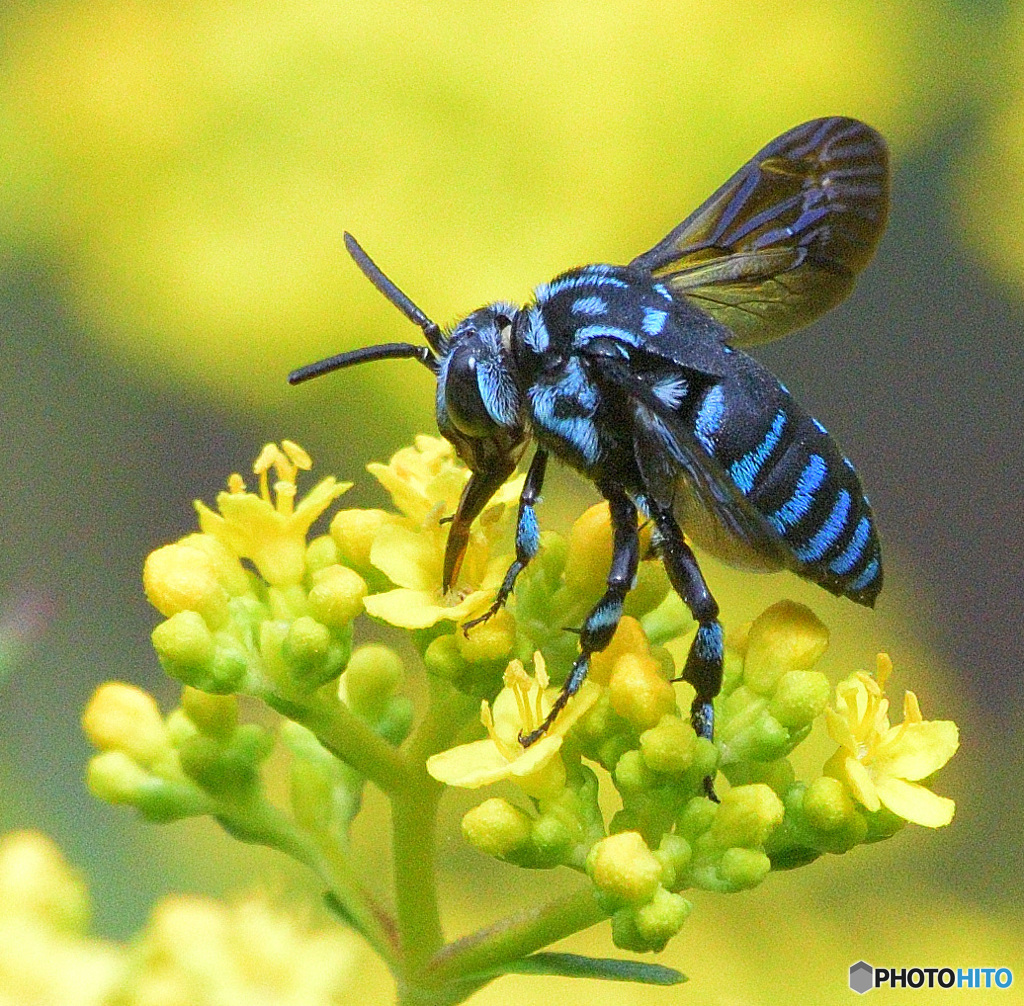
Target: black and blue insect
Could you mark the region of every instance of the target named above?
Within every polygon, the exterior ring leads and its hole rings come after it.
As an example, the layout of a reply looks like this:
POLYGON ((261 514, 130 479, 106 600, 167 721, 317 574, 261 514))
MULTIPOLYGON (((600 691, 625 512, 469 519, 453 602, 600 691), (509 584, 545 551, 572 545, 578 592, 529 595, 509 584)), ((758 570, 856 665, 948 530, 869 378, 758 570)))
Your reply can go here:
POLYGON ((347 352, 291 373, 292 384, 355 363, 394 358, 415 358, 437 376, 436 423, 472 472, 451 522, 443 569, 443 590, 454 586, 474 518, 515 469, 531 440, 536 444, 519 505, 515 558, 489 610, 465 629, 493 615, 510 598, 517 577, 540 548, 536 508, 550 454, 589 477, 609 503, 614 550, 605 591, 581 626, 579 656, 542 726, 520 740, 529 745, 544 733, 586 677, 591 655, 609 644, 640 561, 638 520, 653 522, 653 543, 672 584, 699 623, 682 675, 696 690, 690 715, 696 732, 709 739, 713 732, 713 700, 721 687, 723 648, 719 612, 688 541, 734 565, 761 571, 788 569, 838 595, 872 607, 882 585, 880 550, 872 513, 853 467, 821 424, 805 412, 776 378, 742 349, 800 327, 840 301, 871 257, 885 225, 890 193, 886 144, 873 129, 851 118, 825 118, 801 124, 771 142, 660 243, 625 266, 592 265, 569 271, 538 288, 527 306, 493 302, 444 332, 381 272, 349 234, 347 248, 370 281, 426 334, 427 346, 395 342, 347 352))

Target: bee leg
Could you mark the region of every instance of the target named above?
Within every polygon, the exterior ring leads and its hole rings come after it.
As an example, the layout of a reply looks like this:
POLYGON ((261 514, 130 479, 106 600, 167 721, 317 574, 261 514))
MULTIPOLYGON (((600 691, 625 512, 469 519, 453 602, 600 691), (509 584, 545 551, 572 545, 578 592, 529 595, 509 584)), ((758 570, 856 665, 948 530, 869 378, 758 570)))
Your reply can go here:
POLYGON ((471 525, 490 499, 513 472, 515 465, 507 459, 499 457, 493 467, 475 470, 464 488, 455 515, 449 519, 451 526, 446 545, 443 567, 442 587, 445 594, 450 590, 458 574, 469 539, 471 525))
POLYGON ((464 624, 462 633, 467 634, 471 628, 486 621, 502 608, 511 594, 517 578, 539 549, 539 530, 534 508, 539 499, 544 479, 548 454, 544 449, 538 449, 531 462, 520 498, 516 532, 516 558, 508 570, 490 608, 482 615, 464 624))
MULTIPOLYGON (((695 688, 696 694, 691 707, 691 723, 698 736, 713 740, 714 718, 713 700, 721 688, 724 658, 722 629, 718 619, 718 606, 707 586, 693 552, 687 544, 671 510, 661 507, 654 514, 659 540, 659 551, 670 582, 698 622, 698 630, 689 652, 680 680, 685 680, 695 688)), ((717 800, 709 776, 705 781, 705 790, 708 796, 717 800)))
POLYGON ((619 624, 625 599, 635 582, 639 561, 639 541, 636 507, 622 489, 602 484, 601 491, 609 501, 613 534, 613 553, 605 592, 586 618, 580 631, 580 653, 551 709, 540 726, 526 735, 520 733, 519 742, 526 748, 545 734, 569 700, 580 688, 587 675, 591 655, 605 648, 610 642, 619 624))

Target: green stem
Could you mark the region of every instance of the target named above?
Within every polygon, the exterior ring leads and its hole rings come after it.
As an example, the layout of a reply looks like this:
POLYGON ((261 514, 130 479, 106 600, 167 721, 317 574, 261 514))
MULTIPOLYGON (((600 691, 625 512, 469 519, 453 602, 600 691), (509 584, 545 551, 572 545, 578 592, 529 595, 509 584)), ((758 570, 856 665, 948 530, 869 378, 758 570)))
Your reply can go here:
POLYGON ((440 949, 444 942, 437 897, 435 833, 437 808, 443 787, 428 775, 425 766, 427 758, 447 745, 477 708, 477 703, 440 679, 430 678, 431 700, 424 718, 408 741, 404 752, 406 765, 406 785, 392 794, 393 845, 397 922, 406 975, 414 975, 440 949))
POLYGON ((598 903, 593 886, 588 885, 541 906, 501 920, 493 925, 443 947, 435 956, 421 975, 421 984, 432 987, 471 980, 473 975, 498 974, 505 965, 540 950, 556 941, 583 930, 607 918, 608 914, 598 903))
POLYGON ((330 841, 318 842, 278 808, 259 797, 237 804, 221 802, 213 813, 218 822, 234 837, 253 844, 260 844, 284 853, 318 874, 351 919, 355 927, 388 964, 393 964, 397 957, 393 923, 358 881, 343 851, 330 841))
POLYGON ((405 787, 409 782, 406 759, 336 698, 317 693, 295 701, 271 691, 262 697, 277 712, 309 729, 324 747, 341 760, 355 769, 387 793, 393 793, 405 787))

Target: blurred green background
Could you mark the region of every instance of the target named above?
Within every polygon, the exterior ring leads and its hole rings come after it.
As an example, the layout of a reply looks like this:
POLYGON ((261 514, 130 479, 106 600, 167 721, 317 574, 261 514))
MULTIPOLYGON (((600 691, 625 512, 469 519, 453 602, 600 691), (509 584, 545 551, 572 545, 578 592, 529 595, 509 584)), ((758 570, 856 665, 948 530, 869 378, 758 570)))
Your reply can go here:
MULTIPOLYGON (((732 899, 706 897, 663 958, 695 980, 680 992, 521 979, 518 1001, 761 1003, 847 1001, 846 967, 861 956, 879 966, 1011 966, 1017 983, 997 1001, 1024 1001, 1021 575, 1024 354, 1024 3, 947 0, 652 2, 522 0, 518 4, 129 2, 7 4, 0 15, 0 425, 7 451, 0 499, 0 826, 45 829, 90 877, 98 933, 125 938, 142 924, 153 900, 167 890, 291 889, 276 859, 237 847, 202 823, 155 829, 89 799, 81 779, 88 752, 76 723, 97 682, 121 677, 174 701, 147 642, 154 620, 140 587, 145 552, 193 529, 192 498, 211 499, 231 470, 245 471, 264 440, 292 437, 313 453, 320 471, 358 480, 345 505, 382 504, 363 467, 433 427, 430 376, 410 363, 379 364, 288 390, 287 370, 342 349, 418 335, 365 281, 343 250, 342 229, 351 230, 390 275, 433 317, 447 322, 496 297, 525 301, 532 287, 575 263, 626 261, 654 243, 767 140, 803 119, 836 113, 863 117, 891 140, 895 172, 891 227, 850 301, 808 330, 757 353, 844 444, 871 495, 885 543, 887 587, 874 616, 783 576, 751 579, 709 567, 727 621, 741 621, 784 595, 807 601, 834 631, 833 681, 889 649, 897 663, 893 690, 917 689, 926 717, 956 719, 964 745, 936 787, 959 802, 954 825, 937 833, 911 828, 883 847, 856 850, 732 899)), ((443 847, 453 932, 509 908, 509 868, 483 861, 454 839, 443 847)), ((547 493, 546 526, 563 526, 592 496, 575 477, 557 475, 547 493)), ((565 877, 515 876, 528 897, 565 877)), ((606 927, 573 943, 592 952, 610 950, 606 927)), ((489 988, 479 1001, 506 1001, 509 982, 489 988)))

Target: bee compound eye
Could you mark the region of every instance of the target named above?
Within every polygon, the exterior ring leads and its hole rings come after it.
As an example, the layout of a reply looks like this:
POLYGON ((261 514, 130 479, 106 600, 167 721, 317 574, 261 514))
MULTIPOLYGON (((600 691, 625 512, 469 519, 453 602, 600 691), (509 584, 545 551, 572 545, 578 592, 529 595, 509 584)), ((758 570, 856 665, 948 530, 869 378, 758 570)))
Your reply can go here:
POLYGON ((498 425, 487 409, 481 393, 477 369, 477 357, 471 349, 457 352, 448 366, 444 393, 445 405, 452 422, 459 431, 468 437, 485 437, 493 434, 498 425))

